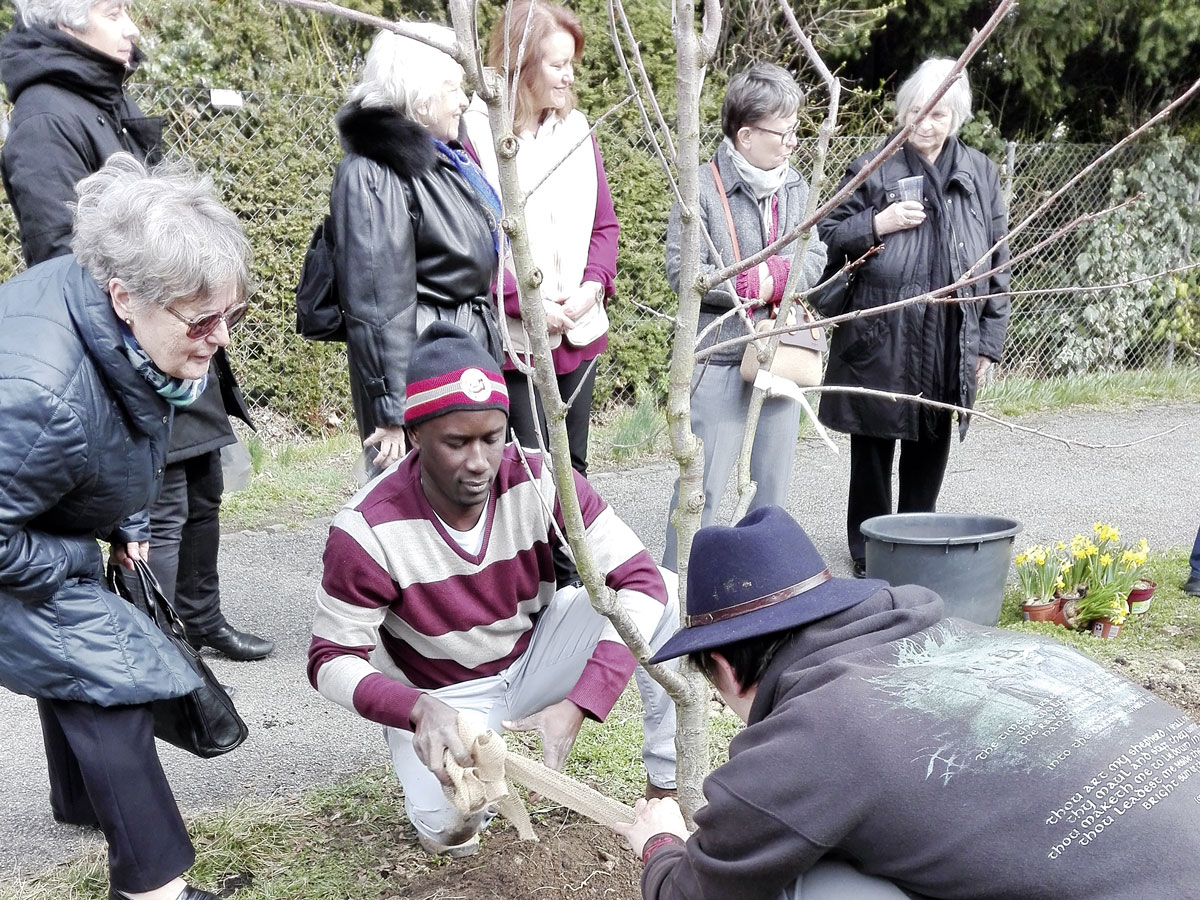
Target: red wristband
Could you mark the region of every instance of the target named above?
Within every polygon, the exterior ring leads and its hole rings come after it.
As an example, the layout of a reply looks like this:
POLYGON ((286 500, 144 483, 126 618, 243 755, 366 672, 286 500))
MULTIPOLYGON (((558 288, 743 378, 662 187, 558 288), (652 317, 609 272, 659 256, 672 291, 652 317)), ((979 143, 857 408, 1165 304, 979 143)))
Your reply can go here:
POLYGON ((642 861, 644 866, 647 862, 651 854, 665 845, 670 844, 682 844, 683 842, 677 835, 670 833, 660 833, 650 837, 644 845, 642 855, 642 861))

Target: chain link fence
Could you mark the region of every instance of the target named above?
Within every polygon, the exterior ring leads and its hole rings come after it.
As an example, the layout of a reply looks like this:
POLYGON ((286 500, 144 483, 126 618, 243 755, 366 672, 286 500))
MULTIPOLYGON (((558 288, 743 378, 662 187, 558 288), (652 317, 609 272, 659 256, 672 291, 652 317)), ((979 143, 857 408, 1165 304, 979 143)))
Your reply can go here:
MULTIPOLYGON (((331 121, 342 97, 283 94, 241 94, 240 105, 216 107, 208 90, 138 85, 133 94, 146 112, 167 116, 167 155, 186 157, 214 178, 225 201, 241 216, 255 249, 259 289, 254 306, 233 345, 235 365, 266 440, 292 441, 352 425, 345 357, 341 345, 308 343, 293 332, 292 292, 312 227, 327 212, 330 178, 341 154, 331 121)), ((606 121, 599 135, 622 229, 618 301, 612 309, 611 345, 598 374, 598 399, 607 404, 630 403, 641 389, 663 389, 674 300, 661 269, 670 194, 647 137, 633 122, 606 121)), ((1064 329, 1072 328, 1083 304, 1068 288, 1080 284, 1076 260, 1093 224, 1086 224, 1055 239, 1014 268, 1013 290, 1045 292, 1015 298, 1004 371, 1040 376, 1063 370, 1057 359, 1064 329)), ((1012 223, 1020 222, 1067 180, 1107 149, 1099 146, 1060 144, 1009 145, 1002 173, 1012 223)), ((1039 246, 1081 215, 1109 206, 1115 173, 1138 162, 1137 148, 1115 156, 1090 173, 1059 203, 1031 223, 1013 241, 1014 254, 1039 246)), ((1169 365, 1175 350, 1171 340, 1148 328, 1143 339, 1120 357, 1095 361, 1099 365, 1169 365)), ((879 142, 879 135, 835 138, 826 167, 828 191, 837 182, 849 161, 879 142)), ((7 278, 22 267, 12 207, 0 204, 0 276, 7 278)), ((806 141, 797 151, 797 167, 806 172, 815 144, 806 141)), ((706 135, 706 154, 715 146, 720 134, 706 135)), ((1158 316, 1172 313, 1169 302, 1156 310, 1158 316)))

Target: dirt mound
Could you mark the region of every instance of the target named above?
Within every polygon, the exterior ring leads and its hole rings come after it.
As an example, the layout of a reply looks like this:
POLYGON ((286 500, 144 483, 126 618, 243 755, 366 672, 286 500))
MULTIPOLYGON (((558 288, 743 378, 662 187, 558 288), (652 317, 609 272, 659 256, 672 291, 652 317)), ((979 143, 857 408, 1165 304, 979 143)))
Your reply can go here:
POLYGON ((430 866, 406 866, 392 874, 394 885, 380 895, 380 900, 573 900, 639 900, 641 865, 625 843, 608 829, 567 813, 557 822, 541 820, 535 826, 540 842, 520 842, 515 831, 499 818, 483 836, 479 853, 460 860, 432 861, 430 866))

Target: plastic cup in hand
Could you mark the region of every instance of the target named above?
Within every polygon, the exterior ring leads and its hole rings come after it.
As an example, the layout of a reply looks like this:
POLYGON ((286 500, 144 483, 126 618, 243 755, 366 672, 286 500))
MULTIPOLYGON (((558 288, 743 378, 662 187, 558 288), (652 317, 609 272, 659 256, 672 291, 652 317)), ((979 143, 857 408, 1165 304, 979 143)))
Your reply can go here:
POLYGON ((911 176, 903 178, 898 181, 898 188, 899 196, 901 201, 912 201, 923 202, 923 176, 911 176))

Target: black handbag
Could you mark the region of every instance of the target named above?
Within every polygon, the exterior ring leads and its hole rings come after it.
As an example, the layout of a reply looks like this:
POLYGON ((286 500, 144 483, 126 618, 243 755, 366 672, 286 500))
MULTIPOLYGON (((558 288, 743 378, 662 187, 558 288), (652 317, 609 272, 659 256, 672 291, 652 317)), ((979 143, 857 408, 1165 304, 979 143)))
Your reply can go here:
POLYGON ((108 570, 108 581, 111 589, 148 616, 178 650, 203 682, 202 687, 184 696, 150 702, 156 737, 202 758, 211 758, 228 752, 239 746, 248 737, 248 727, 237 711, 232 700, 209 668, 186 638, 184 626, 177 613, 163 595, 157 580, 145 562, 137 561, 133 572, 119 569, 110 562, 108 570))
POLYGON ((334 262, 335 245, 331 217, 327 216, 315 228, 305 255, 298 284, 295 291, 296 305, 296 331, 306 339, 318 341, 346 341, 346 327, 337 289, 334 262))

